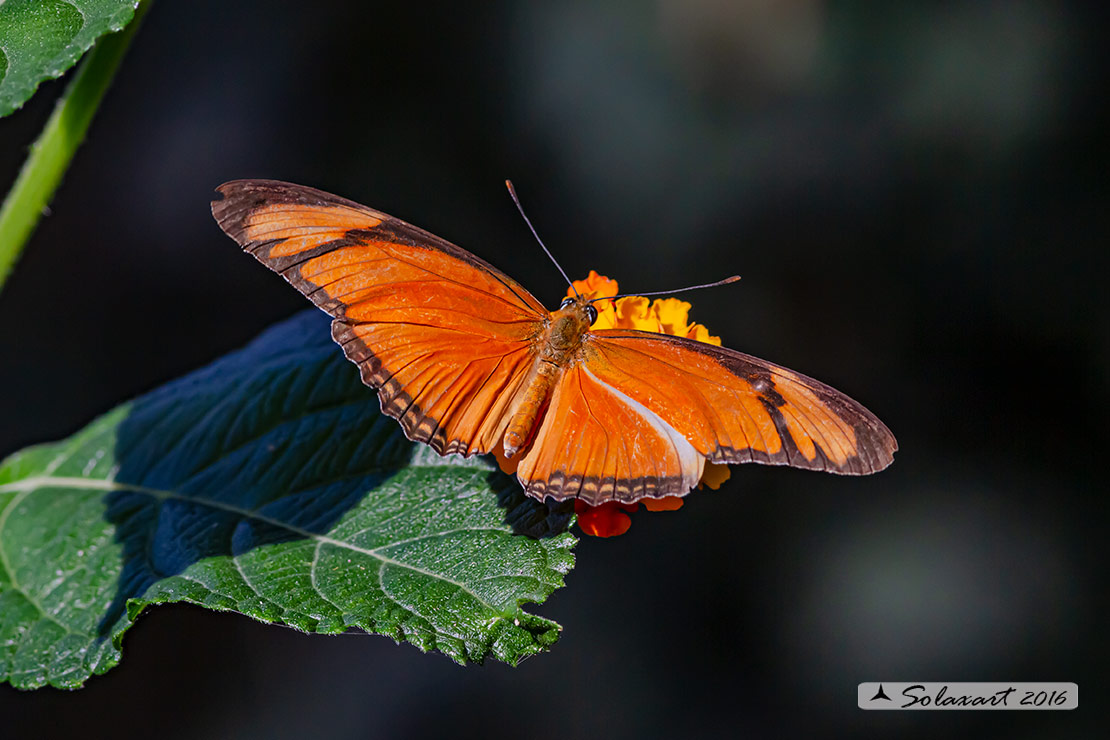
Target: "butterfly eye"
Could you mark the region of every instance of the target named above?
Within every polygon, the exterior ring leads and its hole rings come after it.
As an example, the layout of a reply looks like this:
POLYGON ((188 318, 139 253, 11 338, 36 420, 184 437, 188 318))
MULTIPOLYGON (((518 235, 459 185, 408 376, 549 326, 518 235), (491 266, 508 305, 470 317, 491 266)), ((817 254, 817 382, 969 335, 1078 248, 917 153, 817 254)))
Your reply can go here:
POLYGON ((575 299, 571 297, 567 297, 569 298, 564 299, 559 307, 564 309, 569 307, 575 303, 575 299))
POLYGON ((596 309, 593 304, 587 304, 586 309, 587 315, 591 324, 597 321, 598 313, 596 309))

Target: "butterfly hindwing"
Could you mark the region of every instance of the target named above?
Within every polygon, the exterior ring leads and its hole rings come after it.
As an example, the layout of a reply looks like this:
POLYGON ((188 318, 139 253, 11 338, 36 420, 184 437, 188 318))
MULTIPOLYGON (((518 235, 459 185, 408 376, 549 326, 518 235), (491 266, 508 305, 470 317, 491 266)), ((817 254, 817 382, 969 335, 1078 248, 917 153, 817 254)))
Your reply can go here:
POLYGON ((584 364, 577 364, 567 369, 554 389, 549 407, 531 446, 519 462, 517 474, 527 491, 538 499, 549 496, 557 500, 576 497, 592 505, 614 500, 629 503, 642 499, 684 494, 697 484, 703 471, 705 459, 681 434, 652 411, 596 378, 584 364))
POLYGON ((437 451, 470 453, 491 451, 508 420, 502 419, 531 366, 545 308, 518 283, 465 250, 386 214, 311 188, 273 181, 247 180, 224 184, 218 190, 224 197, 211 205, 218 224, 241 246, 333 316, 333 336, 361 371, 364 382, 379 390, 383 411, 400 421, 408 437, 431 444, 437 451))
POLYGON ((721 463, 759 462, 848 474, 867 474, 887 467, 897 446, 893 436, 877 418, 855 401, 817 381, 742 353, 679 337, 627 330, 602 330, 587 334, 579 361, 563 374, 533 443, 521 460, 517 472, 527 490, 534 496, 579 497, 593 506, 611 500, 625 502, 687 494, 699 481, 706 461, 721 463))

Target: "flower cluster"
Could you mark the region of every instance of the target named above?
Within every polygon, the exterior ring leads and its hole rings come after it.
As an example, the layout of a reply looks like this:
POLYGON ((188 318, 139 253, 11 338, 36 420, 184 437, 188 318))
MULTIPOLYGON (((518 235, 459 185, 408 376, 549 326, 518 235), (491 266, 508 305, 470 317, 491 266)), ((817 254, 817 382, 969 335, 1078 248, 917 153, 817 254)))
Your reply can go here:
MULTIPOLYGON (((592 330, 614 329, 633 329, 684 337, 719 346, 721 342, 719 337, 711 335, 703 324, 689 323, 688 316, 691 304, 676 298, 657 299, 652 301, 642 296, 626 296, 615 301, 599 300, 593 304, 598 311, 598 318, 591 326, 592 330)), ((591 299, 618 296, 618 282, 591 270, 586 280, 573 281, 575 289, 568 288, 567 297, 574 297, 575 290, 584 297, 591 299)))
MULTIPOLYGON (((617 329, 634 329, 683 337, 720 346, 721 338, 710 335, 705 325, 688 323, 691 304, 674 298, 651 300, 643 296, 627 296, 614 300, 598 300, 594 304, 599 316, 591 326, 592 330, 617 329)), ((631 505, 610 501, 594 507, 576 498, 575 503, 578 525, 585 534, 603 537, 615 536, 625 533, 631 526, 629 514, 637 510, 641 504, 649 511, 673 511, 682 507, 683 499, 680 495, 655 499, 647 498, 631 505)), ((618 282, 591 270, 586 280, 572 282, 575 289, 568 289, 567 297, 575 297, 575 292, 588 299, 614 297, 618 296, 618 282)), ((699 486, 717 490, 730 476, 729 466, 706 461, 699 486)), ((516 473, 519 458, 507 459, 502 448, 498 445, 493 452, 500 468, 509 475, 516 473)))
MULTIPOLYGON (((689 322, 690 304, 675 298, 651 300, 642 296, 628 296, 615 300, 599 300, 593 303, 599 314, 591 329, 633 329, 684 337, 720 346, 720 337, 711 336, 704 325, 689 322)), ((606 537, 624 534, 632 524, 628 513, 638 510, 640 503, 649 511, 675 511, 683 505, 682 497, 672 496, 658 499, 644 499, 635 504, 607 502, 598 506, 591 506, 579 500, 574 501, 579 527, 588 535, 606 537)), ((574 297, 576 291, 588 299, 618 296, 618 282, 591 270, 585 281, 574 281, 574 289, 568 289, 567 297, 574 297)), ((728 466, 707 462, 699 486, 706 486, 715 490, 730 477, 728 466)))

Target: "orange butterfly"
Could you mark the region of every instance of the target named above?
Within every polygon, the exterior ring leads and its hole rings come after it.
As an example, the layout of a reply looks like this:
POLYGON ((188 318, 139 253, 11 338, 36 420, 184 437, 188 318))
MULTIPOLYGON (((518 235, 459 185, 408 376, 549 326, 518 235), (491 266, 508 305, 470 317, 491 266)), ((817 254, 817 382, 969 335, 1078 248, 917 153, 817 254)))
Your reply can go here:
POLYGON ((223 184, 211 210, 223 231, 333 317, 332 333, 367 385, 378 390, 382 411, 399 421, 408 438, 431 445, 439 454, 501 452, 517 464, 516 474, 528 495, 559 500, 575 497, 590 505, 685 495, 700 481, 706 463, 758 462, 856 475, 878 472, 889 465, 898 445, 887 427, 860 404, 816 380, 739 352, 685 338, 624 329, 591 330, 597 309, 583 296, 566 300, 551 313, 517 282, 466 250, 386 214, 311 188, 276 181, 244 180, 223 184))

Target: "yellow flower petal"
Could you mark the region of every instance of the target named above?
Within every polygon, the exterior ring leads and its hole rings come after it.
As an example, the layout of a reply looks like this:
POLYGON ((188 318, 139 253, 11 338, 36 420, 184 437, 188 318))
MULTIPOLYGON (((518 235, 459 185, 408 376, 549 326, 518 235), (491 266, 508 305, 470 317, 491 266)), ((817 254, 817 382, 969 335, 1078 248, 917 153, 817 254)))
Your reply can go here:
POLYGON ((720 337, 710 335, 707 328, 703 325, 699 324, 692 324, 689 328, 685 336, 700 342, 712 344, 718 346, 722 345, 720 337))
POLYGON ((651 307, 661 327, 661 332, 669 335, 685 337, 689 328, 688 317, 691 304, 675 298, 656 299, 651 307))
POLYGON ((726 481, 730 478, 731 472, 728 466, 724 464, 720 464, 707 461, 698 487, 705 486, 713 490, 717 490, 726 481))
POLYGON ((589 327, 593 330, 613 329, 617 327, 618 323, 616 311, 613 306, 611 301, 599 301, 593 305, 596 307, 605 304, 604 308, 598 308, 598 319, 589 327))
POLYGON ((617 328, 636 329, 659 333, 658 321, 651 312, 648 298, 640 296, 630 296, 616 300, 617 328))
POLYGON ((503 445, 496 444, 492 452, 499 467, 506 475, 511 475, 515 474, 520 460, 520 456, 510 459, 505 456, 503 445))
POLYGON ((662 511, 674 511, 683 507, 684 500, 681 496, 670 496, 661 498, 645 498, 639 502, 649 511, 655 512, 662 511))

